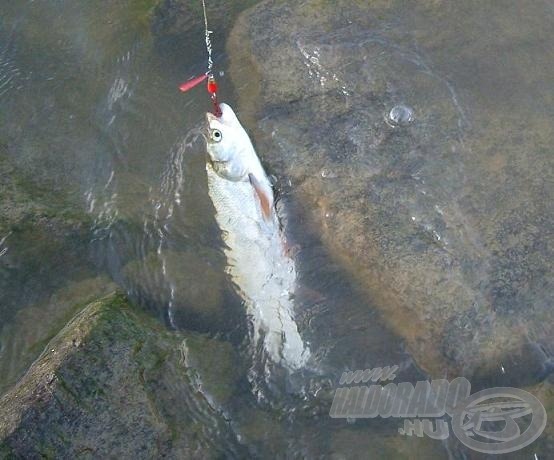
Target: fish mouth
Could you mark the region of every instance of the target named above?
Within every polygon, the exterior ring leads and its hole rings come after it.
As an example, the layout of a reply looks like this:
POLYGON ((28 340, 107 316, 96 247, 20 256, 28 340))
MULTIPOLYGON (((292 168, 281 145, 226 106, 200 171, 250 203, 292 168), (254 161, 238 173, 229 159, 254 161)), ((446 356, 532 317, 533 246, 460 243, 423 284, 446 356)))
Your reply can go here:
POLYGON ((208 124, 208 125, 213 121, 218 120, 218 117, 213 114, 214 113, 208 112, 206 114, 206 120, 208 124))
POLYGON ((201 131, 207 143, 208 141, 209 143, 209 138, 210 126, 212 122, 213 121, 217 119, 212 113, 208 112, 207 112, 205 116, 206 122, 203 127, 201 131))
POLYGON ((211 128, 212 122, 217 121, 218 119, 219 118, 212 113, 207 111, 205 118, 206 116, 206 123, 204 131, 206 138, 207 141, 209 141, 209 135, 211 128))

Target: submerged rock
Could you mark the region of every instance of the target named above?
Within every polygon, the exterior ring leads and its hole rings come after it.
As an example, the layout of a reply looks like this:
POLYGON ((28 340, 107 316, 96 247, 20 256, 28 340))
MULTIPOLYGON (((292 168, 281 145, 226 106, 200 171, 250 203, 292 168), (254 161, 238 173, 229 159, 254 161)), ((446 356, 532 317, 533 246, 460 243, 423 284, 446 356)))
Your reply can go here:
POLYGON ((30 306, 47 303, 47 299, 68 283, 96 277, 98 271, 89 256, 89 248, 91 218, 84 211, 75 196, 63 191, 53 190, 39 181, 35 181, 31 174, 17 167, 10 159, 4 146, 0 144, 0 225, 0 290, 2 294, 0 305, 0 329, 13 319, 17 311, 30 306))
POLYGON ((122 270, 124 281, 130 292, 146 305, 162 305, 169 318, 169 322, 175 327, 185 327, 189 329, 209 330, 209 327, 223 327, 222 321, 224 310, 224 296, 225 276, 221 267, 213 267, 201 253, 190 251, 165 251, 160 254, 156 252, 148 253, 145 258, 131 261, 122 270))
MULTIPOLYGON (((383 318, 403 339, 421 367, 434 375, 491 375, 500 372, 501 364, 530 346, 542 347, 547 357, 554 352, 551 309, 554 290, 554 202, 554 163, 550 154, 554 140, 552 109, 554 59, 543 59, 544 43, 553 41, 542 18, 546 5, 525 1, 526 20, 511 7, 493 13, 480 3, 420 1, 408 10, 396 2, 267 1, 245 12, 234 27, 228 47, 231 59, 231 73, 239 94, 239 115, 252 134, 269 171, 292 183, 292 197, 303 207, 310 229, 316 229, 332 257, 348 269, 383 313, 383 318), (411 114, 402 113, 397 124, 387 122, 395 107, 409 107, 411 114), (491 65, 492 56, 505 55, 501 69, 491 65), (536 68, 529 74, 529 59, 536 68)), ((508 368, 502 372, 514 372, 524 379, 538 369, 508 368)))
POLYGON ((0 395, 15 384, 39 355, 47 344, 80 309, 93 300, 115 290, 115 286, 105 275, 78 281, 70 282, 48 298, 35 304, 24 307, 16 313, 14 319, 6 320, 0 329, 0 395))
MULTIPOLYGON (((398 460, 421 458, 445 458, 447 454, 440 442, 433 440, 428 437, 419 438, 415 436, 411 437, 401 436, 397 433, 390 434, 380 433, 374 428, 372 432, 366 428, 358 429, 354 428, 348 429, 345 428, 337 430, 332 434, 330 459, 335 460, 357 459, 362 451, 369 458, 382 458, 391 457, 398 460)), ((402 421, 397 424, 402 427, 402 421)))
MULTIPOLYGON (((406 456, 407 448, 395 434, 397 430, 388 430, 385 438, 369 436, 365 428, 349 427, 343 419, 336 424, 327 414, 328 408, 312 413, 303 406, 298 417, 287 414, 279 404, 269 406, 253 400, 251 392, 244 392, 246 368, 232 344, 192 332, 171 332, 118 294, 112 294, 86 306, 52 339, 18 384, 0 399, 0 457, 13 458, 179 458, 225 458, 266 457, 268 451, 303 453, 309 457, 350 458, 349 444, 376 453, 383 451, 399 458, 406 456), (330 442, 321 443, 321 436, 331 428, 334 434, 330 442)), ((441 451, 441 445, 415 439, 413 444, 420 454, 429 456, 441 451)))
POLYGON ((97 458, 117 457, 154 458, 214 458, 226 454, 238 456, 239 449, 220 413, 220 398, 230 397, 235 380, 232 369, 226 372, 225 362, 229 361, 229 349, 222 343, 191 335, 185 336, 167 331, 155 321, 131 307, 122 296, 115 294, 90 304, 75 317, 48 345, 20 382, 0 400, 0 451, 1 455, 28 458, 51 457, 75 458, 81 455, 97 458), (191 367, 206 346, 222 361, 215 373, 209 366, 198 369, 191 367), (218 391, 217 384, 225 387, 225 391, 218 391))
POLYGON ((532 444, 527 447, 522 453, 527 453, 538 458, 548 458, 554 447, 554 427, 550 421, 551 421, 554 416, 554 382, 551 378, 539 384, 529 388, 525 388, 525 390, 533 394, 542 403, 545 408, 547 416, 547 423, 544 431, 538 439, 532 444))

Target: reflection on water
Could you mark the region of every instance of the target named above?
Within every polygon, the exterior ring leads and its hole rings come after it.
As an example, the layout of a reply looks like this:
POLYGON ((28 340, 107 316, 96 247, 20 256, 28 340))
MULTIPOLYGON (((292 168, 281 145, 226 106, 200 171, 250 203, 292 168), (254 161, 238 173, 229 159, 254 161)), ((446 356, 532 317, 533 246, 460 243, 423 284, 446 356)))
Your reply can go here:
MULTIPOLYGON (((10 378, 0 385, 12 384, 25 369, 13 363, 22 358, 27 366, 56 328, 88 295, 119 286, 168 328, 205 332, 239 350, 242 374, 226 413, 236 440, 224 442, 236 456, 246 444, 249 454, 259 455, 271 448, 276 455, 321 455, 353 449, 363 455, 372 440, 396 428, 382 420, 359 423, 350 430, 327 416, 330 389, 343 370, 399 364, 405 381, 424 378, 398 337, 387 329, 371 301, 326 252, 315 229, 305 228, 302 205, 296 201, 287 177, 277 177, 280 203, 290 211, 286 228, 291 240, 300 248, 296 256, 301 287, 297 295, 297 321, 316 358, 314 367, 289 379, 276 368, 274 376, 258 375, 264 366, 251 360, 247 342, 247 317, 224 272, 222 242, 207 191, 203 140, 200 130, 210 100, 201 88, 181 96, 176 89, 180 82, 203 71, 206 59, 200 14, 175 25, 175 10, 158 10, 151 19, 150 7, 155 2, 126 0, 103 2, 86 0, 14 2, 1 0, 0 37, 0 154, 3 168, 25 193, 10 196, 10 212, 5 221, 18 224, 13 232, 0 226, 0 251, 2 300, 0 367, 10 378), (28 218, 32 213, 54 218, 54 230, 28 218), (16 341, 18 326, 26 332, 16 341), (7 340, 13 349, 6 353, 7 340)), ((450 82, 434 73, 422 57, 374 37, 374 60, 394 59, 433 78, 441 92, 447 92, 457 111, 458 136, 471 124, 450 82)), ((214 37, 217 70, 227 70, 223 39, 237 12, 255 2, 219 2, 215 21, 222 27, 214 37)), ((335 81, 346 99, 356 97, 346 82, 320 65, 318 50, 299 43, 308 73, 322 85, 335 81)), ((405 126, 418 117, 417 110, 401 105, 390 108, 389 117, 393 126, 405 126)), ((236 96, 225 72, 219 79, 221 96, 234 105, 236 96)), ((217 425, 196 407, 190 416, 217 425)), ((0 184, 8 191, 7 179, 2 175, 0 184)), ((387 452, 372 450, 382 459, 387 452)), ((322 168, 321 177, 332 175, 322 168)), ((221 432, 217 426, 209 435, 221 432)))

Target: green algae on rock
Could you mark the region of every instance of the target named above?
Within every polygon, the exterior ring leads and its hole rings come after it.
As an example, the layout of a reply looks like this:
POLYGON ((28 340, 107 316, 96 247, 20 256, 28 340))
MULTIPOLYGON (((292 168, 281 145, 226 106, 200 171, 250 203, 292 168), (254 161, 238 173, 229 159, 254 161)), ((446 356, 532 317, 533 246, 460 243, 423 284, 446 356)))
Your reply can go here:
POLYGON ((39 355, 47 344, 80 309, 84 308, 87 304, 97 298, 107 294, 115 289, 115 285, 105 276, 98 277, 71 282, 54 293, 50 298, 36 304, 23 307, 15 315, 14 320, 6 321, 0 329, 0 381, 0 395, 4 394, 7 389, 14 385, 39 355))
POLYGON ((91 220, 74 197, 63 191, 56 191, 36 180, 29 173, 18 168, 9 157, 5 148, 0 145, 0 210, 2 217, 0 224, 1 255, 0 260, 0 288, 4 298, 0 306, 0 327, 4 326, 23 307, 43 302, 57 290, 63 287, 65 283, 95 277, 96 269, 89 257, 89 245, 91 220))
MULTIPOLYGON (((97 457, 119 456, 145 458, 169 455, 173 458, 216 458, 224 452, 237 452, 238 447, 214 403, 219 404, 216 396, 208 402, 205 395, 194 386, 183 359, 181 345, 185 336, 167 331, 159 323, 132 307, 122 295, 114 294, 92 303, 75 316, 48 345, 20 382, 0 400, 0 452, 19 457, 75 457, 82 454, 97 457)), ((219 376, 221 385, 229 384, 224 373, 219 376)))

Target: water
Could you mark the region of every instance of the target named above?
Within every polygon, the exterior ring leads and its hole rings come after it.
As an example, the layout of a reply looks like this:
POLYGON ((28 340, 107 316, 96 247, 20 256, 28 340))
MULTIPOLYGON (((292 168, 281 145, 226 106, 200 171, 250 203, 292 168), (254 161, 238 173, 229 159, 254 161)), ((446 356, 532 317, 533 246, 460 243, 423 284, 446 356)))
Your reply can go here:
MULTIPOLYGON (((2 0, 0 24, 0 151, 3 173, 0 184, 7 195, 14 176, 27 194, 10 197, 8 218, 21 223, 15 233, 0 226, 0 258, 2 281, 0 369, 5 373, 2 390, 14 383, 57 327, 71 316, 73 306, 119 287, 168 329, 202 332, 231 344, 240 357, 242 376, 226 412, 233 438, 196 407, 191 416, 204 421, 236 457, 244 452, 258 456, 271 449, 276 457, 361 456, 387 457, 387 450, 378 440, 395 432, 396 424, 381 420, 359 422, 349 427, 328 417, 330 391, 343 370, 400 364, 404 381, 425 378, 397 336, 387 328, 372 300, 323 247, 318 230, 305 226, 303 206, 296 199, 287 177, 277 178, 280 204, 288 208, 287 232, 300 249, 296 256, 301 288, 297 304, 297 320, 315 358, 310 369, 289 379, 276 368, 271 376, 263 375, 264 364, 253 360, 246 339, 248 326, 241 301, 224 275, 225 257, 207 188, 203 140, 200 131, 211 102, 202 87, 181 95, 177 89, 180 82, 205 70, 206 61, 201 10, 193 8, 185 21, 175 24, 173 9, 160 10, 151 18, 149 1, 48 0, 15 2, 2 0), (23 217, 28 213, 60 216, 53 231, 23 217), (19 341, 14 338, 22 328, 25 332, 19 341)), ((238 12, 256 2, 219 2, 211 16, 218 27, 212 38, 221 97, 235 106, 241 87, 234 88, 228 78, 225 39, 238 12)), ((326 71, 315 54, 302 47, 311 79, 323 85, 339 77, 326 71)), ((418 112, 407 105, 391 106, 385 116, 399 130, 417 120, 418 112)), ((539 95, 524 96, 519 88, 524 113, 547 109, 530 101, 539 95)), ((490 84, 494 97, 483 87, 483 96, 503 100, 502 89, 490 84)), ((356 97, 351 88, 342 84, 340 90, 345 99, 356 97)), ((457 113, 460 131, 467 127, 466 113, 457 113)), ((448 449, 440 444, 437 451, 446 458, 448 449)), ((333 173, 321 169, 322 178, 333 173)))

